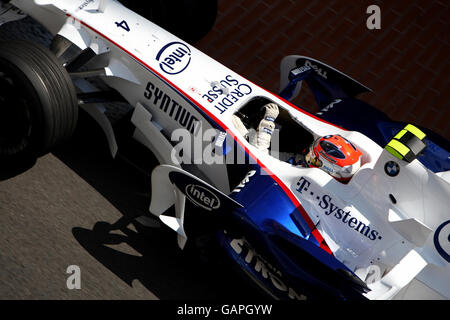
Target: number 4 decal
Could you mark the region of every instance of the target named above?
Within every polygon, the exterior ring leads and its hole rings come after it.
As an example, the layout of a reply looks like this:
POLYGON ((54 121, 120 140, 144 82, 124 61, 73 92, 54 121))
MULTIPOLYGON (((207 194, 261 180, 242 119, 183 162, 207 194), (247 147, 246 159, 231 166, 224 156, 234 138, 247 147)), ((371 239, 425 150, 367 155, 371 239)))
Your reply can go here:
POLYGON ((120 22, 115 22, 115 23, 117 26, 118 27, 122 28, 128 32, 130 32, 131 29, 130 28, 128 24, 124 19, 123 21, 119 23, 120 22))

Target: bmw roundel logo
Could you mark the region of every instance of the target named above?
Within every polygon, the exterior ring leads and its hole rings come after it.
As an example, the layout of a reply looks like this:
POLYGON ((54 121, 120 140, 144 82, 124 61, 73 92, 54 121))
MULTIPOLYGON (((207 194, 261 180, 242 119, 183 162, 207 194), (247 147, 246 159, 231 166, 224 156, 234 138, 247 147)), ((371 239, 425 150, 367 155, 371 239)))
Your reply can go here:
POLYGON ((434 242, 436 249, 441 256, 448 262, 450 263, 450 220, 448 220, 441 224, 436 230, 434 237, 434 242))
POLYGON ((400 171, 400 167, 398 163, 394 161, 390 161, 385 164, 384 169, 387 175, 391 177, 394 177, 398 175, 400 171))

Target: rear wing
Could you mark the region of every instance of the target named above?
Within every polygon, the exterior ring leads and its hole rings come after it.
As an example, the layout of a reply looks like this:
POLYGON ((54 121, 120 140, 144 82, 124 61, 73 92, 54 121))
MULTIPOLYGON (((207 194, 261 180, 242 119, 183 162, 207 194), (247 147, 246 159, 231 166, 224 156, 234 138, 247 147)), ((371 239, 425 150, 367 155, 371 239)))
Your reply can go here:
POLYGON ((372 90, 349 76, 317 60, 308 57, 297 55, 291 55, 282 59, 280 69, 281 69, 280 88, 280 96, 287 100, 292 100, 298 95, 301 89, 302 80, 305 80, 312 91, 316 99, 318 104, 321 108, 329 104, 334 100, 350 97, 354 97, 364 92, 371 92, 372 90))

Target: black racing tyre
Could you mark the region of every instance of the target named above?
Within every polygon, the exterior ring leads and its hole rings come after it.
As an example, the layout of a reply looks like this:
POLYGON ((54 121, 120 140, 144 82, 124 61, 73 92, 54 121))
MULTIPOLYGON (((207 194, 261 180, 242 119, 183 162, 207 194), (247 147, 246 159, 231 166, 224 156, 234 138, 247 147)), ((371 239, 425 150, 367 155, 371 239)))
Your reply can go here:
POLYGON ((132 0, 119 0, 122 4, 149 20, 184 40, 188 42, 195 42, 203 38, 212 28, 216 20, 218 9, 218 0, 154 0, 150 1, 132 0))
POLYGON ((27 41, 15 40, 0 42, 0 162, 15 162, 19 160, 34 159, 47 153, 55 146, 71 136, 75 129, 78 117, 78 101, 76 92, 71 79, 67 72, 50 50, 40 45, 27 41))

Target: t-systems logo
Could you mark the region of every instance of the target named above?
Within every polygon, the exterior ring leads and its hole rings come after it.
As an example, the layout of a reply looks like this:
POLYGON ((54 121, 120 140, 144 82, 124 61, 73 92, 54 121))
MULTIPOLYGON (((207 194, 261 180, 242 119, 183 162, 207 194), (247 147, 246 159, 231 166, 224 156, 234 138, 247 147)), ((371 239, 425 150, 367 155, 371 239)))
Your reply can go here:
POLYGON ((179 42, 171 42, 163 47, 157 54, 156 59, 160 64, 161 70, 168 74, 174 75, 183 72, 189 65, 191 61, 191 51, 189 47, 183 43, 179 42))
POLYGON ((359 233, 372 241, 379 240, 383 238, 379 231, 375 229, 375 226, 369 222, 364 223, 361 219, 356 217, 357 214, 353 213, 351 210, 339 207, 331 196, 326 194, 321 195, 316 191, 311 191, 311 182, 304 177, 301 177, 297 183, 296 191, 304 197, 310 197, 312 200, 317 202, 318 208, 320 208, 324 215, 328 217, 333 217, 337 220, 327 220, 333 223, 339 221, 351 229, 359 233))
POLYGON ((190 200, 195 204, 209 211, 220 208, 220 201, 218 197, 206 188, 202 186, 193 184, 188 184, 185 189, 185 193, 190 200))

